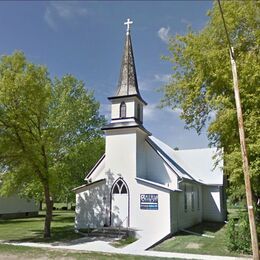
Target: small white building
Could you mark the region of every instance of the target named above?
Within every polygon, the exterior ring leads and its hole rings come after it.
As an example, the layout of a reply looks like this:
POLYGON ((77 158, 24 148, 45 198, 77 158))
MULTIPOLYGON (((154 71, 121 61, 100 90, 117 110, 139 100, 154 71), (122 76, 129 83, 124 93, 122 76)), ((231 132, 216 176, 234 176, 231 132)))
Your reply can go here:
POLYGON ((37 216, 38 214, 39 209, 39 205, 36 204, 34 200, 28 200, 24 198, 21 198, 17 195, 11 195, 13 196, 5 197, 0 197, 0 219, 16 218, 20 217, 31 216, 37 216))
POLYGON ((91 227, 116 226, 128 227, 139 230, 149 230, 161 234, 161 238, 182 229, 204 221, 225 221, 226 213, 223 184, 223 163, 221 159, 216 167, 213 157, 218 151, 214 148, 183 150, 175 150, 153 136, 143 125, 143 108, 146 104, 139 92, 129 27, 128 26, 118 88, 115 96, 107 98, 111 101, 111 122, 103 128, 106 138, 105 153, 85 178, 86 184, 74 189, 76 193, 76 207, 75 228, 80 229, 91 227))

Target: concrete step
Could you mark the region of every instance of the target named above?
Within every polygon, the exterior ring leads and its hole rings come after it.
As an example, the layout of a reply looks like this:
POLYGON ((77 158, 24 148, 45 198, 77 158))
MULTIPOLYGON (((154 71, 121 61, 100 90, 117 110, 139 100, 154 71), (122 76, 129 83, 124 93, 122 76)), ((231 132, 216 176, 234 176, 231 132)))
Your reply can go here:
POLYGON ((90 233, 89 232, 89 236, 97 236, 112 237, 110 238, 115 237, 115 238, 118 237, 123 237, 127 236, 127 233, 123 232, 114 232, 116 231, 111 232, 105 231, 106 232, 100 231, 94 231, 90 233))

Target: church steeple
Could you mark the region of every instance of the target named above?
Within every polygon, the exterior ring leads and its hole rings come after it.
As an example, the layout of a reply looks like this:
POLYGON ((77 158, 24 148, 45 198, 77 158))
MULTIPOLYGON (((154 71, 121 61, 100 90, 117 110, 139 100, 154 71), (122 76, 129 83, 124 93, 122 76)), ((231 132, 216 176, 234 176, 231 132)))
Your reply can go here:
POLYGON ((134 59, 132 45, 130 33, 130 29, 127 29, 127 32, 125 42, 124 50, 121 67, 120 74, 116 96, 135 95, 140 95, 138 88, 138 84, 136 74, 134 59))
POLYGON ((112 102, 111 109, 111 122, 107 126, 103 127, 103 130, 130 128, 137 127, 150 134, 143 126, 143 106, 148 104, 142 99, 139 91, 135 66, 133 51, 130 33, 130 26, 133 22, 128 19, 127 18, 127 22, 123 23, 127 26, 126 36, 123 55, 121 66, 120 75, 118 85, 116 92, 114 96, 107 98, 112 102))
POLYGON ((133 22, 128 18, 126 22, 123 24, 127 25, 126 36, 123 54, 120 72, 120 75, 117 90, 115 96, 116 97, 132 96, 133 95, 137 96, 145 105, 146 103, 142 98, 139 91, 134 59, 133 51, 130 32, 130 26, 133 22))

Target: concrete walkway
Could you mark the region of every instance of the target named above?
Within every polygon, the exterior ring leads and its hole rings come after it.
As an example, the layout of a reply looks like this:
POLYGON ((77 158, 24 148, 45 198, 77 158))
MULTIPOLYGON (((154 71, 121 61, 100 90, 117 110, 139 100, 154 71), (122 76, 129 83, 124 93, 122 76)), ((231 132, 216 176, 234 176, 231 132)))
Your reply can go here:
POLYGON ((156 234, 153 230, 147 231, 149 230, 140 230, 135 232, 136 233, 136 237, 139 238, 138 240, 124 247, 122 250, 127 251, 133 251, 133 252, 137 250, 140 251, 144 251, 149 248, 166 236, 167 234, 160 232, 162 233, 157 232, 156 234))
POLYGON ((14 245, 33 247, 46 248, 57 249, 74 250, 84 252, 91 252, 110 253, 114 254, 135 255, 142 256, 161 257, 175 259, 175 258, 190 259, 217 260, 236 260, 240 259, 245 260, 252 258, 240 257, 228 257, 222 256, 200 255, 194 254, 176 253, 168 252, 150 251, 140 250, 132 248, 127 249, 127 247, 123 248, 115 248, 110 245, 112 239, 100 238, 93 238, 85 237, 73 241, 69 243, 55 243, 51 244, 43 243, 34 243, 28 242, 16 243, 2 242, 2 243, 14 245))

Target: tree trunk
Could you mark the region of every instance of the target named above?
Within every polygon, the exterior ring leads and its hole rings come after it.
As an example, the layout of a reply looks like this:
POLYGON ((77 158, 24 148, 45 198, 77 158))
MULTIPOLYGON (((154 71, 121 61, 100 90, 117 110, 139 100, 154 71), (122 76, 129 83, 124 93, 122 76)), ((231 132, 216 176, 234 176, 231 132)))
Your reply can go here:
POLYGON ((45 218, 44 233, 44 238, 50 238, 51 236, 51 222, 52 218, 53 202, 51 195, 50 197, 49 185, 47 184, 45 184, 44 189, 45 200, 46 206, 46 214, 45 218))
POLYGON ((42 211, 42 203, 43 203, 41 199, 39 202, 39 210, 42 211))

